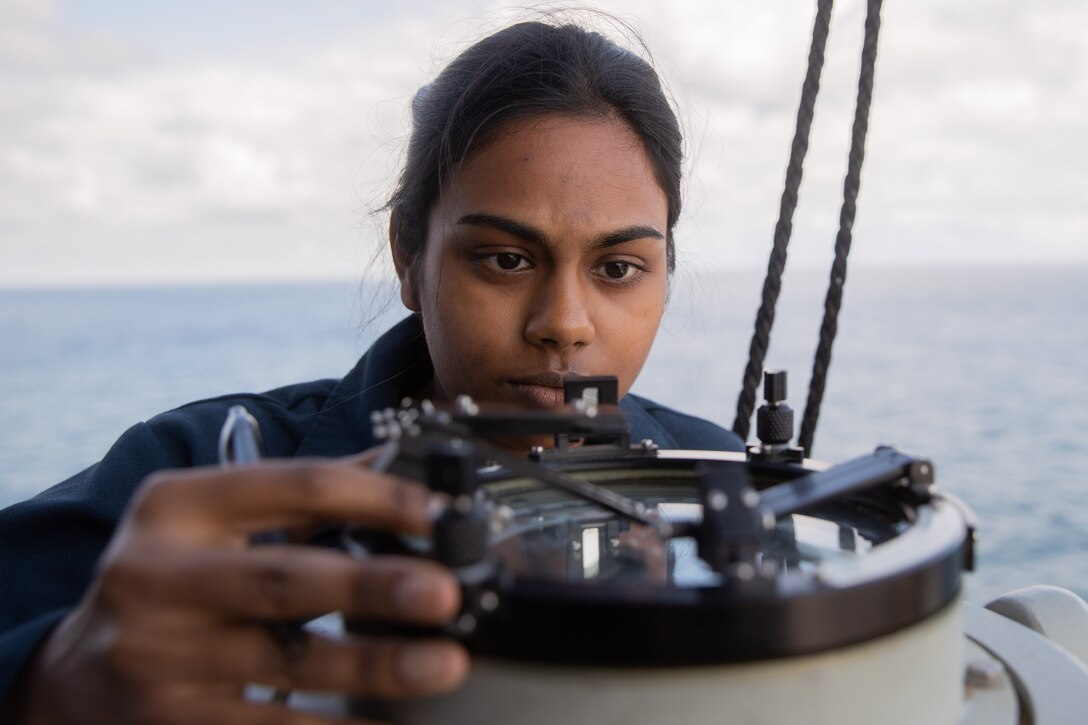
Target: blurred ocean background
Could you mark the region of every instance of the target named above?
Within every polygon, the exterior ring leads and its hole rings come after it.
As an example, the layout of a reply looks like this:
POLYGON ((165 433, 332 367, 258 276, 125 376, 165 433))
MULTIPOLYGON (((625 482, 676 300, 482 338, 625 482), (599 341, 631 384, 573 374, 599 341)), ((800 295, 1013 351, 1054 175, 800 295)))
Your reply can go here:
MULTIPOLYGON (((935 461, 940 486, 968 501, 979 517, 979 570, 969 577, 967 597, 981 603, 1005 591, 1034 583, 1058 584, 1088 595, 1088 268, 859 269, 851 271, 813 456, 834 463, 886 443, 935 461)), ((262 390, 302 380, 344 375, 373 339, 403 314, 392 292, 334 280, 326 283, 102 289, 0 290, 0 507, 25 498, 95 462, 130 424, 191 400, 231 392, 262 390)), ((680 273, 674 281, 666 320, 635 392, 731 427, 758 299, 762 272, 680 273)), ((766 364, 790 371, 790 399, 800 421, 821 314, 826 273, 802 270, 788 273, 766 364)))

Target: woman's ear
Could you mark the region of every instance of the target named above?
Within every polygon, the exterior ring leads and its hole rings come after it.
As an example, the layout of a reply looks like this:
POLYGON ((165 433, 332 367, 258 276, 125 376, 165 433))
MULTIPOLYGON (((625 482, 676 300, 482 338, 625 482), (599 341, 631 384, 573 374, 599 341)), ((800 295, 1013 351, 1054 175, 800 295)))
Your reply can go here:
POLYGON ((389 235, 390 249, 394 265, 400 286, 400 297, 406 308, 414 312, 420 312, 419 292, 415 283, 414 257, 404 253, 397 241, 400 233, 400 221, 399 214, 394 211, 390 216, 389 235))

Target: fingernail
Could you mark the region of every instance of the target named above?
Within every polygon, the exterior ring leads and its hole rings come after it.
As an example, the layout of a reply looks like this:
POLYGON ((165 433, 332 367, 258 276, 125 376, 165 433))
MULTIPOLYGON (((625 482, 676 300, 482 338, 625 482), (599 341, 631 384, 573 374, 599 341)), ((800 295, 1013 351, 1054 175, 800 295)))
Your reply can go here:
POLYGON ((443 685, 454 676, 455 663, 450 656, 450 649, 447 645, 422 643, 408 646, 399 654, 396 664, 398 675, 404 683, 411 687, 437 687, 443 685))
POLYGON ((399 614, 420 616, 433 615, 436 603, 442 600, 445 593, 445 586, 433 576, 417 575, 406 575, 396 585, 393 596, 395 605, 399 614))

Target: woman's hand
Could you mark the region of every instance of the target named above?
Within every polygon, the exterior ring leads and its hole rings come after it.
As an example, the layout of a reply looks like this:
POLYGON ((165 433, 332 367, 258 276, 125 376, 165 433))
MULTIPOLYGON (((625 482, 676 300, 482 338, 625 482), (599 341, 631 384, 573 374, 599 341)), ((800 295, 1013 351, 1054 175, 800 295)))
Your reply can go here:
POLYGON ((193 469, 155 474, 141 487, 99 564, 97 575, 83 601, 53 632, 35 658, 25 684, 24 721, 31 723, 328 723, 329 719, 290 711, 280 705, 248 702, 241 697, 246 683, 378 697, 401 697, 442 692, 456 687, 467 674, 468 656, 458 644, 445 640, 400 640, 351 637, 332 639, 309 633, 285 646, 273 633, 269 623, 303 620, 338 610, 347 616, 434 625, 451 620, 459 606, 459 587, 449 571, 428 560, 381 556, 360 560, 336 551, 284 544, 250 546, 251 535, 270 530, 303 528, 325 521, 355 522, 369 527, 418 535, 429 534, 431 495, 423 485, 372 472, 357 460, 336 462, 304 461, 268 462, 240 468, 193 469))

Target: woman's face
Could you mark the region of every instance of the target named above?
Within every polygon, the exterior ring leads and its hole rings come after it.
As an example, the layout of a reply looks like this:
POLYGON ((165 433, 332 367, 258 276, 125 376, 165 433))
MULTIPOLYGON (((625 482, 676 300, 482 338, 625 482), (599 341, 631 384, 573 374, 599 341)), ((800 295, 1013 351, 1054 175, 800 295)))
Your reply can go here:
POLYGON ((464 393, 479 401, 516 403, 524 407, 550 408, 563 404, 562 377, 569 375, 616 375, 621 397, 629 390, 644 364, 663 314, 667 285, 667 202, 638 137, 623 121, 549 116, 514 122, 454 173, 431 211, 425 249, 414 259, 396 259, 404 304, 420 312, 436 374, 430 395, 442 401, 464 393))

